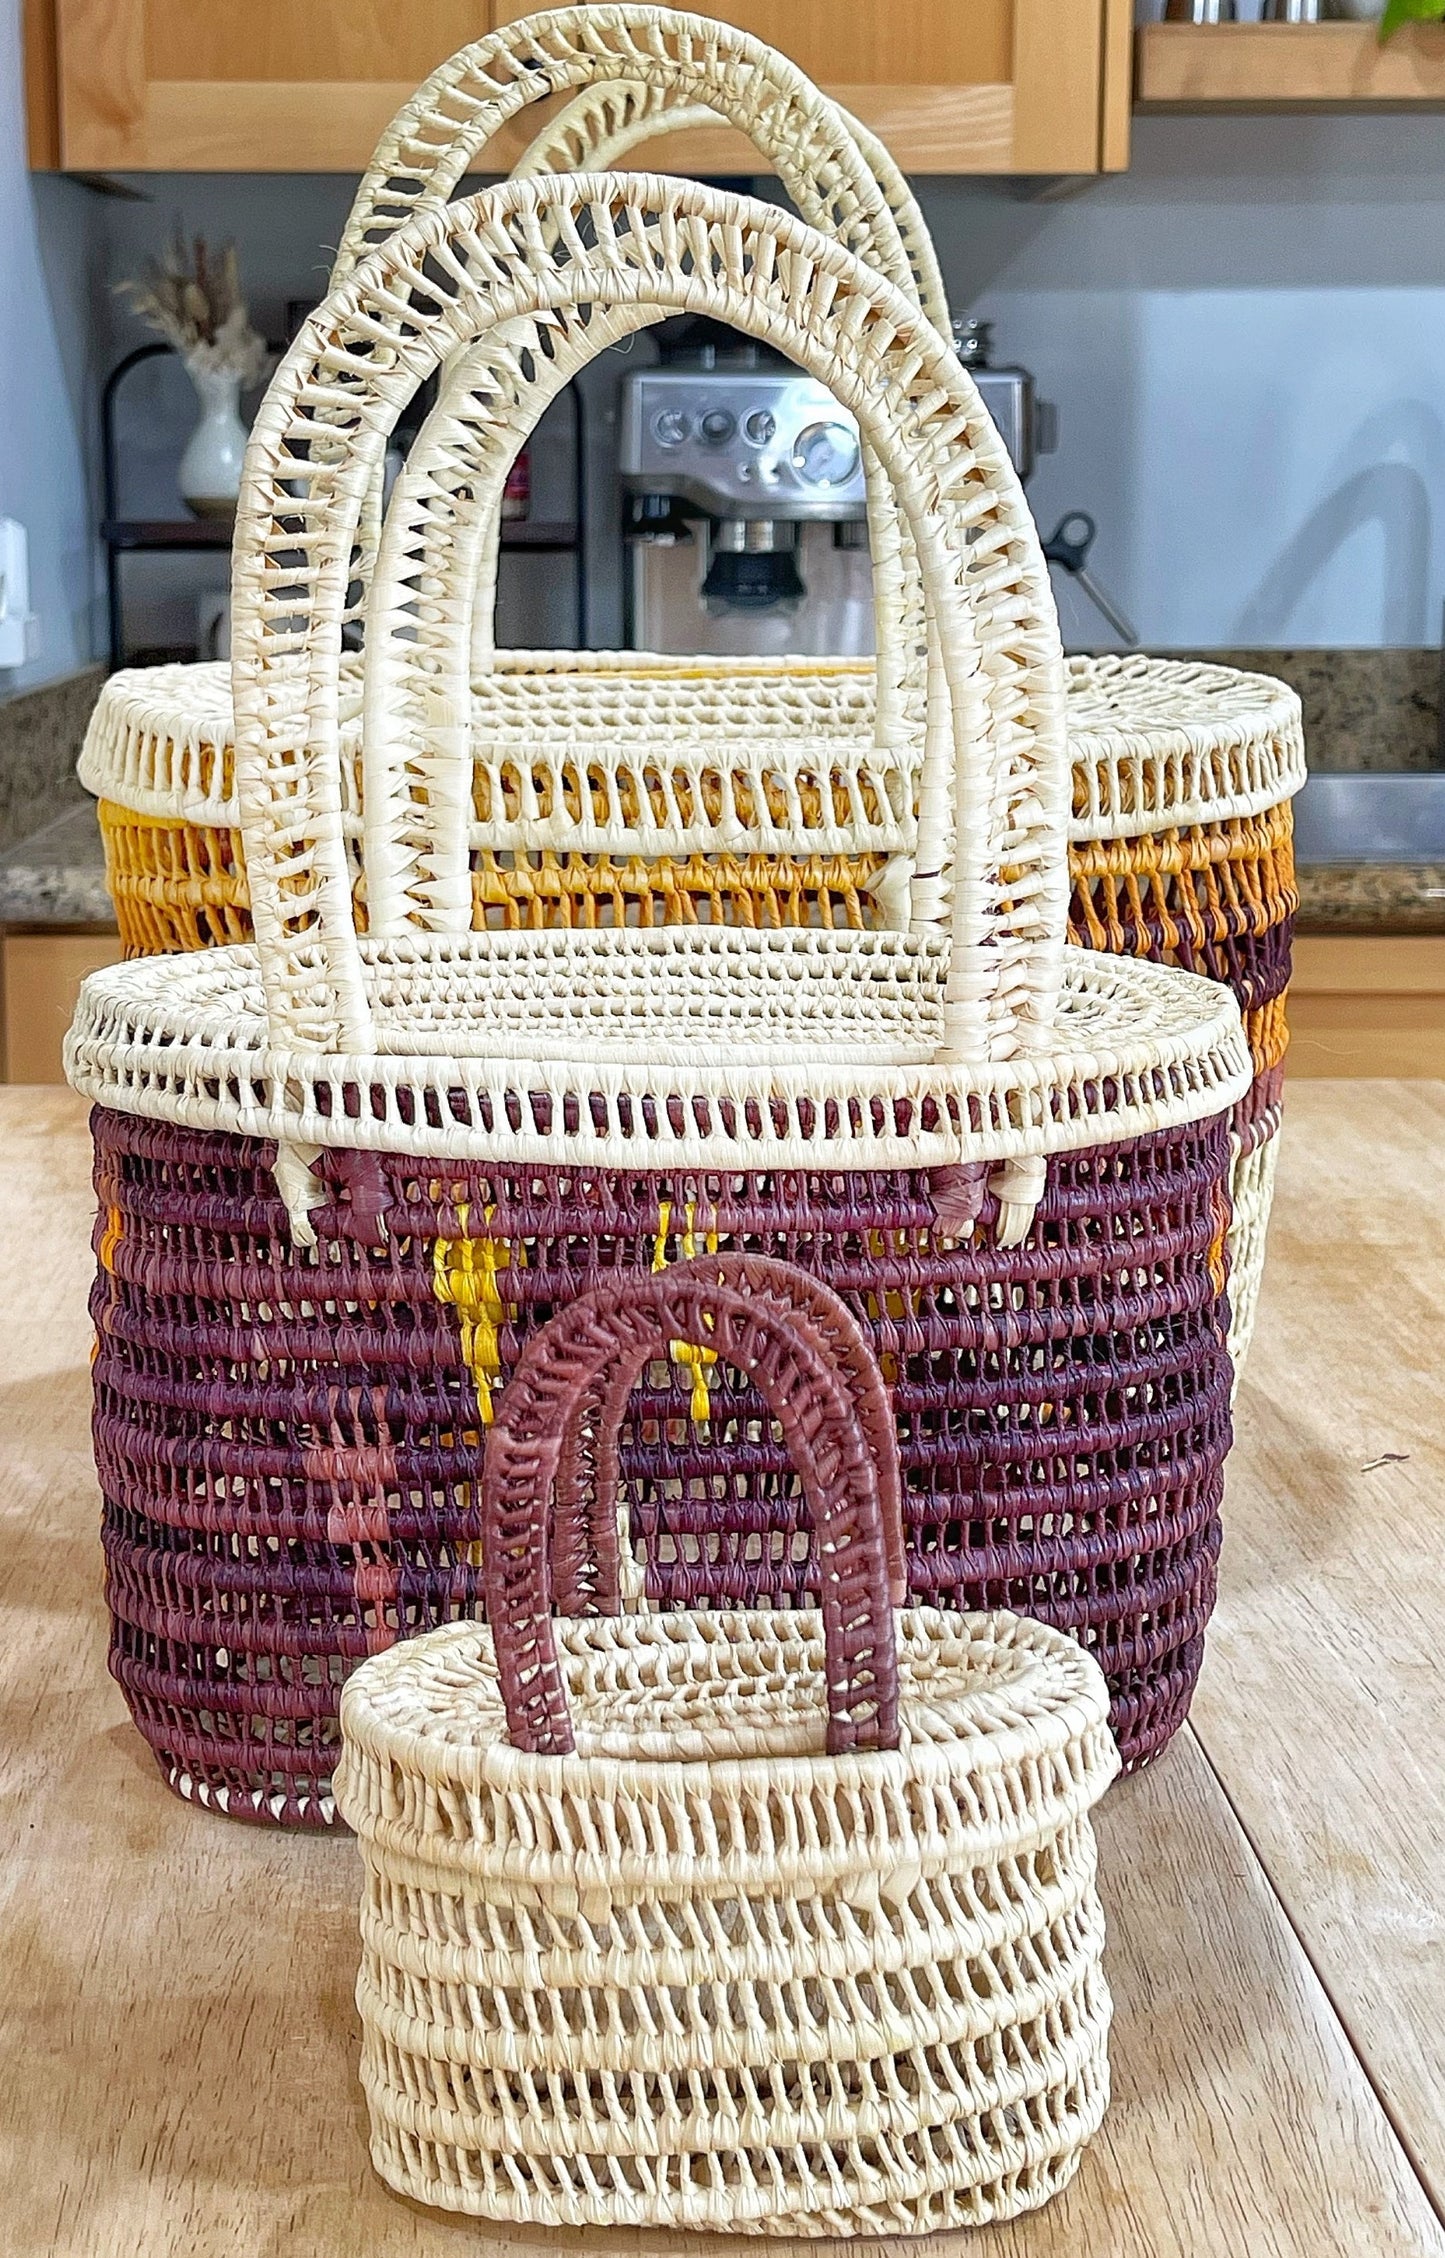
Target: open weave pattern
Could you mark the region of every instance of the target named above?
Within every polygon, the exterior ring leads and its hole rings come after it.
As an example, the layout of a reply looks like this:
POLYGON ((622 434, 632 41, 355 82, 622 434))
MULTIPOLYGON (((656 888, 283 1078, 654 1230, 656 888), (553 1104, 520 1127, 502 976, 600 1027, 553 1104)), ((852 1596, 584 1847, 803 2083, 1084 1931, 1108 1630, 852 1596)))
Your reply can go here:
POLYGON ((1004 2219, 1042 2203, 1067 2183, 1108 2102, 1108 2016, 1090 1811, 1115 1769, 1096 1672, 1071 1642, 1013 1618, 911 1611, 898 1617, 901 1741, 894 1751, 823 1757, 823 1641, 815 1613, 629 1618, 558 1627, 579 1754, 530 1758, 511 1747, 488 1637, 466 1628, 431 1635, 366 1666, 346 1691, 343 1804, 364 1852, 360 2013, 374 2162, 391 2184, 414 2198, 483 2217, 551 2225, 631 2225, 816 2235, 907 2233, 1004 2219))
POLYGON ((498 131, 530 105, 566 90, 616 86, 624 108, 642 87, 669 112, 675 105, 702 106, 726 118, 819 207, 829 212, 840 239, 861 249, 890 248, 886 271, 940 314, 947 306, 921 216, 890 159, 879 177, 852 132, 853 126, 800 69, 775 50, 731 25, 682 11, 644 5, 597 5, 542 12, 507 24, 444 61, 396 116, 383 134, 349 215, 332 273, 333 285, 345 280, 363 258, 408 223, 445 205, 498 131), (912 241, 900 254, 900 212, 912 241))
POLYGON ((1240 1005, 1257 1076, 1279 1066, 1287 1043, 1283 1009, 1290 976, 1293 922, 1298 902, 1293 866, 1291 805, 1286 800, 1259 816, 1132 839, 1071 846, 1070 939, 1089 948, 1183 966, 1229 985, 1240 1005))
POLYGON ((1097 1676, 1074 1648, 1057 1680, 1037 1637, 1009 1617, 972 1618, 982 1655, 941 1616, 910 1613, 899 1641, 890 1594, 901 1571, 897 1452, 879 1374, 857 1323, 826 1287, 766 1257, 712 1254, 658 1275, 609 1278, 534 1333, 508 1387, 484 1464, 485 1581, 492 1647, 432 1646, 420 1668, 378 1670, 347 1697, 346 1802, 361 1831, 368 1874, 360 2000, 375 2161, 406 2192, 501 2218, 786 2230, 1008 2215, 1053 2192, 1107 2097, 1088 1805, 1113 1772, 1097 1676), (639 1373, 679 1335, 742 1371, 770 1405, 815 1521, 822 1613, 619 1621, 615 1437, 639 1373), (559 1656, 552 1599, 610 1619, 565 1627, 559 1656), (818 1714, 828 1714, 820 1799, 818 1714))
MULTIPOLYGON (((869 767, 903 786, 886 788, 905 828, 880 845, 911 844, 917 753, 875 746, 875 689, 868 663, 661 659, 634 652, 500 653, 471 691, 473 756, 478 772, 472 848, 547 845, 565 852, 594 844, 576 830, 526 837, 492 833, 493 822, 538 824, 543 806, 603 824, 615 798, 645 801, 651 825, 669 820, 662 755, 698 749, 733 782, 714 819, 728 828, 684 842, 662 836, 654 851, 735 846, 734 809, 750 795, 763 804, 815 767, 826 744, 828 765, 850 780, 869 767), (574 784, 553 785, 560 766, 584 775, 601 761, 599 777, 580 798, 574 784), (642 774, 644 788, 607 782, 620 768, 642 774)), ((1075 657, 1066 662, 1067 726, 1073 773, 1070 843, 1122 841, 1270 815, 1297 790, 1305 772, 1297 697, 1278 682, 1232 670, 1164 660, 1075 657)), ((207 663, 121 671, 103 684, 78 765, 82 783, 116 810, 231 829, 240 823, 234 791, 234 726, 229 669, 207 663)), ((359 663, 347 658, 340 671, 339 707, 348 833, 361 831, 359 663)), ((808 846, 848 852, 870 844, 849 835, 816 836, 808 846)), ((840 807, 840 829, 853 814, 847 797, 840 807)))
MULTIPOLYGON (((907 299, 863 271, 843 247, 758 205, 696 187, 608 175, 510 183, 403 228, 311 317, 256 415, 237 524, 235 620, 239 791, 269 1011, 279 1038, 312 1048, 375 1049, 352 912, 341 815, 334 655, 362 499, 403 402, 430 369, 490 335, 496 384, 589 310, 670 307, 710 313, 791 353, 857 412, 912 529, 932 615, 932 692, 912 890, 913 921, 954 926, 943 1047, 954 1058, 1047 1049, 1064 943, 1053 902, 1065 882, 1062 666, 1046 571, 1017 481, 968 377, 907 299), (404 341, 404 367, 379 348, 378 334, 404 341), (315 669, 311 687, 298 699, 299 664, 315 669)), ((470 921, 470 773, 464 760, 476 551, 507 467, 492 391, 432 412, 392 498, 368 616, 368 695, 392 726, 366 732, 366 865, 370 926, 387 936, 406 925, 454 930, 470 921), (434 550, 455 600, 437 605, 427 563, 434 550), (449 468, 437 450, 447 433, 457 441, 449 468)))
MULTIPOLYGON (((543 126, 513 169, 513 178, 543 171, 615 170, 637 147, 662 135, 686 133, 727 123, 726 112, 679 98, 671 86, 651 81, 633 83, 610 80, 581 91, 543 126)), ((943 333, 949 331, 949 305, 933 244, 918 204, 885 144, 852 114, 840 109, 840 116, 867 169, 885 197, 907 257, 909 276, 924 311, 943 333)))
MULTIPOLYGON (((1053 1162, 1031 1236, 1013 1253, 992 1244, 997 1203, 973 1180, 979 1226, 966 1245, 940 1240, 932 1183, 923 1170, 730 1178, 566 1169, 492 1170, 332 1153, 317 1163, 335 1194, 313 1249, 293 1246, 270 1172, 270 1147, 97 1109, 96 1446, 105 1506, 114 1671, 171 1785, 242 1815, 328 1824, 335 1703, 346 1670, 396 1635, 478 1612, 482 1419, 455 1303, 439 1298, 436 1248, 479 1237, 499 1250, 490 1288, 497 1400, 530 1332, 610 1272, 642 1273, 679 1252, 689 1200, 699 1233, 797 1265, 842 1295, 882 1361, 901 1438, 910 1585, 916 1598, 1037 1613, 1084 1638, 1108 1673, 1125 1761, 1139 1763, 1162 1746, 1187 1710, 1212 1599, 1228 1403, 1222 1249, 1227 1132, 1221 1121, 1053 1162)), ((634 1540, 656 1602, 802 1604, 812 1596, 811 1539, 785 1462, 756 1397, 724 1381, 706 1427, 689 1418, 696 1369, 677 1363, 645 1376, 621 1450, 634 1540)))
MULTIPOLYGON (((649 5, 552 10, 505 26, 442 64, 387 128, 357 195, 333 269, 332 286, 349 278, 359 260, 419 216, 440 211, 498 131, 525 108, 571 86, 604 98, 614 89, 622 116, 644 88, 671 121, 702 103, 740 130, 775 170, 802 218, 840 241, 947 329, 946 301, 923 217, 889 157, 782 55, 727 24, 649 5)), ((885 680, 900 681, 910 627, 922 626, 918 566, 894 496, 865 438, 864 459, 874 551, 895 595, 882 620, 885 680)), ((492 604, 501 521, 500 501, 493 503, 473 567, 484 598, 474 618, 470 644, 483 664, 492 641, 492 604)), ((544 406, 581 363, 564 336, 532 395, 532 413, 514 418, 513 447, 524 444, 544 406)), ((380 483, 374 478, 362 525, 354 582, 364 592, 380 529, 380 483)), ((566 141, 579 146, 584 125, 607 129, 608 114, 585 105, 573 111, 566 141)), ((568 170, 601 171, 601 155, 568 170)))
POLYGON ((106 861, 106 880, 126 956, 143 957, 248 940, 253 930, 240 830, 138 814, 103 799, 96 808, 106 861))
POLYGON ((333 684, 297 704, 289 659, 333 653, 332 614, 345 604, 357 484, 369 476, 402 400, 432 365, 490 337, 489 375, 443 394, 397 481, 372 587, 366 666, 368 709, 386 721, 366 736, 366 860, 371 928, 389 935, 411 925, 451 931, 468 922, 469 785, 464 760, 477 553, 507 469, 512 398, 530 382, 525 368, 599 308, 703 310, 791 353, 856 413, 909 521, 930 603, 936 692, 920 776, 911 915, 917 925, 940 923, 950 900, 955 939, 943 1043, 952 1056, 1006 1055, 1046 1045, 1064 937, 1053 916, 1053 889, 1062 879, 1062 673, 1044 565, 1014 475, 969 379, 914 307, 829 240, 742 200, 627 175, 516 182, 413 223, 337 290, 300 336, 255 422, 237 531, 236 650, 241 797, 270 1008, 276 1026, 313 1045, 327 1020, 360 1049, 367 1037, 364 976, 355 954, 340 812, 319 787, 338 752, 333 684), (325 522, 328 540, 288 567, 285 597, 274 577, 301 547, 296 528, 325 522), (406 367, 389 368, 377 328, 406 337, 406 367))
MULTIPOLYGON (((730 58, 721 47, 713 52, 717 81, 713 110, 688 100, 667 65, 635 83, 606 77, 584 89, 543 127, 513 171, 514 179, 540 173, 613 170, 637 145, 658 136, 732 120, 770 160, 798 210, 809 223, 838 238, 915 300, 943 335, 949 333, 949 312, 934 249, 916 202, 883 143, 809 85, 755 107, 766 68, 749 67, 739 95, 730 58), (882 191, 894 226, 882 230, 870 195, 858 193, 859 180, 882 191), (817 161, 820 147, 829 160, 821 172, 817 161), (837 175, 849 191, 839 198, 837 175)), ((921 721, 921 697, 909 698, 910 652, 925 639, 926 621, 916 554, 886 479, 865 441, 864 462, 871 543, 890 590, 879 624, 879 671, 900 719, 910 706, 915 724, 921 721)), ((494 649, 495 597, 503 520, 495 507, 481 547, 471 645, 475 670, 488 670, 494 649)), ((582 359, 563 340, 544 377, 518 409, 513 428, 518 449, 529 441, 548 403, 576 373, 582 359)), ((433 116, 444 137, 449 122, 445 107, 433 116)), ((365 214, 368 199, 364 188, 352 224, 365 214)), ((456 64, 443 68, 443 81, 455 74, 456 64)))
POLYGON ((1230 1176, 1231 1220, 1228 1243, 1230 1316, 1229 1344, 1236 1391, 1254 1331, 1264 1273, 1266 1244, 1279 1152, 1278 1108, 1272 1120, 1263 1124, 1266 1133, 1231 1140, 1233 1151, 1230 1176))
POLYGON ((290 1143, 458 1159, 614 1166, 622 1155, 669 1166, 866 1168, 1004 1163, 1006 1239, 1025 1228, 1047 1154, 1152 1132, 1228 1110, 1251 1090, 1251 1060, 1229 991, 1174 969, 1067 949, 1052 1052, 985 1065, 939 1058, 950 950, 942 937, 791 929, 766 934, 712 926, 557 933, 501 932, 361 945, 376 1033, 365 1057, 272 1049, 254 950, 239 947, 118 965, 86 981, 65 1053, 71 1084, 107 1107, 290 1143))
POLYGON ((552 1627, 552 1613, 621 1613, 618 1437, 630 1400, 645 1368, 671 1356, 735 1369, 760 1399, 797 1479, 812 1538, 827 1658, 827 1753, 897 1746, 899 1725, 893 1610, 905 1593, 899 1452, 886 1390, 862 1329, 838 1295, 794 1266, 752 1253, 714 1252, 667 1268, 614 1276, 580 1294, 532 1334, 507 1385, 486 1449, 483 1486, 484 1590, 512 1746, 540 1755, 572 1754, 577 1744, 552 1627))

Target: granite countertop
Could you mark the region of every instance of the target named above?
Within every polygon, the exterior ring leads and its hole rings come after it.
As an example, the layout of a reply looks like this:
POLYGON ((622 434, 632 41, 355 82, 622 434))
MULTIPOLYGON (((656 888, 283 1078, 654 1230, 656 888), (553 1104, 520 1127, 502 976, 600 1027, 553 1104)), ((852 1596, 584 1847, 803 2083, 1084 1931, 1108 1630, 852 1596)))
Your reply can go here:
MULTIPOLYGON (((115 925, 105 885, 103 851, 92 802, 78 799, 73 765, 102 674, 89 669, 0 704, 0 924, 115 925)), ((1437 714, 1442 659, 1438 650, 1249 650, 1176 653, 1278 675, 1298 688, 1304 704, 1307 748, 1312 771, 1434 770, 1441 765, 1441 736, 1437 714)), ((1445 867, 1437 863, 1301 866, 1299 930, 1306 933, 1445 933, 1445 867)))
POLYGON ((1437 648, 1244 648, 1162 652, 1157 655, 1206 661, 1270 675, 1287 682, 1300 695, 1309 768, 1315 773, 1423 771, 1445 766, 1439 711, 1443 656, 1437 648))
POLYGON ((1445 864, 1370 863, 1300 865, 1297 874, 1300 902, 1296 930, 1303 934, 1445 934, 1445 864))
POLYGON ((115 921, 105 879, 104 852, 93 801, 77 801, 20 842, 0 853, 0 924, 100 925, 113 928, 115 921))

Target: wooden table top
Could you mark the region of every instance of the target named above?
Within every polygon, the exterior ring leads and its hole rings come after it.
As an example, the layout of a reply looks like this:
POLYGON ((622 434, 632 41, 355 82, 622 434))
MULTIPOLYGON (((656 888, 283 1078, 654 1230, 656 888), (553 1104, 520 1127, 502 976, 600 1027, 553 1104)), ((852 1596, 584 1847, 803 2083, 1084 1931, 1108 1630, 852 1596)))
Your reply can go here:
MULTIPOLYGON (((1445 1083, 1312 1083, 1291 1088, 1270 1270, 1230 1476, 1221 1604, 1193 1724, 1152 1771, 1113 1790, 1099 1818, 1115 2016, 1113 2110, 1071 2190, 1050 2210, 1008 2228, 936 2241, 995 2258, 1392 2258, 1445 2247, 1445 1771, 1439 1752, 1445 1281, 1445 1083)), ((0 1840, 0 2249, 18 2258, 447 2258, 451 2252, 635 2251, 640 2238, 493 2233, 398 2202, 370 2174, 355 2070, 356 1852, 348 1840, 285 1839, 224 1822, 169 1797, 109 1678, 88 1415, 89 1186, 84 1108, 65 1091, 0 1089, 0 1840)), ((642 2238, 661 2257, 684 2238, 642 2238)))

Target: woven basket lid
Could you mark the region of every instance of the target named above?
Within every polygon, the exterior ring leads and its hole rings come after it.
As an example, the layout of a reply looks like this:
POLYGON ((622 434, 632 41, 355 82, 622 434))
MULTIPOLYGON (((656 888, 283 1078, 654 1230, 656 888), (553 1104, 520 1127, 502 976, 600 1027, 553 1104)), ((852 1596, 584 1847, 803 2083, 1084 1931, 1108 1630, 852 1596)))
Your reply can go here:
POLYGON ((305 1143, 475 1160, 658 1166, 871 1168, 1020 1160, 1151 1133, 1225 1111, 1249 1090, 1253 1071, 1235 1000, 1225 987, 1167 967, 1069 949, 1051 1049, 1000 1062, 937 1059, 950 945, 945 934, 667 927, 574 932, 502 932, 362 943, 376 1018, 377 1057, 280 1052, 270 1047, 257 954, 249 945, 129 962, 87 982, 66 1052, 71 1083, 98 1103, 201 1127, 305 1143))
MULTIPOLYGON (((787 774, 815 768, 824 749, 845 761, 868 751, 879 769, 888 759, 871 746, 875 691, 870 661, 748 662, 626 653, 499 652, 496 670, 474 684, 473 727, 479 758, 543 758, 565 745, 576 755, 665 747, 715 765, 736 744, 756 749, 767 767, 787 774)), ((1295 691, 1271 677, 1201 662, 1134 657, 1073 657, 1068 663, 1069 728, 1074 774, 1071 836, 1075 841, 1111 839, 1256 815, 1294 796, 1306 775, 1299 701, 1295 691)), ((214 662, 122 670, 105 682, 87 731, 77 773, 95 796, 139 816, 202 826, 235 827, 234 732, 229 667, 214 662)), ((360 660, 343 666, 343 723, 355 806, 361 699, 360 660)), ((858 836, 856 851, 894 851, 900 840, 858 836)), ((908 746, 892 757, 911 778, 917 755, 908 746)), ((475 845, 508 844, 478 833, 475 845)))
POLYGON ((349 1679, 340 1704, 346 1754, 336 1782, 339 1809, 365 1843, 473 1875, 516 1873, 520 1847, 510 1828, 509 1794, 524 1798, 539 1827, 526 1853, 529 1871, 576 1885, 652 1894, 706 1881, 709 1862, 745 1887, 744 1856, 736 1842, 718 1848, 715 1814, 720 1793, 758 1809, 752 1852, 761 1881, 816 1885, 901 1856, 956 1864, 970 1847, 979 1861, 1044 1840, 1091 1808, 1119 1767, 1107 1724, 1108 1694, 1097 1664, 1065 1633, 1006 1613, 969 1615, 917 1607, 899 1612, 900 1744, 896 1750, 825 1756, 824 1640, 817 1610, 623 1615, 559 1624, 557 1644, 578 1743, 573 1756, 531 1756, 510 1746, 489 1630, 473 1623, 448 1626, 374 1656, 349 1679), (654 1852, 587 1857, 588 1829, 562 1823, 567 1805, 615 1801, 669 1808, 676 1870, 666 1873, 654 1852), (849 1800, 854 1822, 846 1831, 771 1829, 781 1806, 832 1792, 849 1800), (948 1782, 951 1827, 930 1841, 928 1789, 948 1782), (441 1791, 455 1822, 446 1832, 428 1825, 429 1791, 441 1791))

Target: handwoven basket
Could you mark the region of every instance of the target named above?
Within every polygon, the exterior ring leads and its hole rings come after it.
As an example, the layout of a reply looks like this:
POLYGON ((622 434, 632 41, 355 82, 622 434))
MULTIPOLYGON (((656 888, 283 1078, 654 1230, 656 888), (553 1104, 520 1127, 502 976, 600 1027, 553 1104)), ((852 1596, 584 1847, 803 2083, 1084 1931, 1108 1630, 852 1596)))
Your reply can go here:
POLYGON ((799 2235, 909 2233, 1002 2220, 1038 2206, 1069 2182, 1108 2102, 1108 2015, 1090 1810, 1117 1768, 1099 1671, 1071 1640, 1011 1616, 891 1610, 899 1559, 899 1473, 883 1388, 862 1335, 843 1303, 782 1265, 734 1255, 594 1288, 532 1337, 487 1443, 483 1539, 490 1632, 455 1626, 366 1664, 343 1695, 340 1801, 363 1850, 362 2067, 377 2171, 406 2196, 495 2221, 559 2227, 653 2227, 799 2235), (680 1341, 745 1373, 784 1437, 821 1542, 820 1610, 621 1615, 615 1446, 632 1379, 680 1341))
MULTIPOLYGON (((1281 685, 1215 668, 1105 659, 1072 661, 1069 684, 1075 772, 1070 939, 1230 978, 1243 1010, 1260 1081, 1248 1118, 1234 1124, 1237 1167, 1277 1128, 1294 889, 1287 800, 1304 776, 1297 698, 1281 685)), ((562 10, 505 26, 442 65, 390 126, 359 194, 337 258, 338 280, 407 214, 441 207, 496 133, 527 104, 565 84, 581 90, 535 137, 517 175, 614 162, 643 140, 722 116, 755 140, 809 220, 844 239, 946 327, 947 303, 918 205, 883 147, 782 57, 732 27, 652 7, 562 10)), ((885 736, 901 751, 923 703, 907 676, 912 542, 875 470, 869 499, 892 684, 880 718, 867 663, 666 659, 642 653, 496 652, 491 630, 500 514, 480 542, 473 638, 473 732, 483 768, 586 746, 665 749, 712 735, 787 767, 821 735, 885 736)), ((250 899, 234 799, 229 684, 222 669, 174 668, 117 676, 102 694, 81 760, 81 778, 97 795, 121 940, 134 955, 245 938, 250 899)), ((728 825, 700 826, 684 851, 621 852, 605 806, 592 847, 538 833, 535 845, 490 819, 480 787, 472 875, 478 925, 687 922, 865 924, 892 922, 877 885, 898 840, 869 837, 854 793, 829 841, 789 855, 728 825)), ((510 416, 518 445, 580 361, 557 342, 510 416)), ((1258 1282, 1271 1176, 1254 1167, 1248 1237, 1236 1228, 1230 1261, 1258 1282)), ((1235 1290, 1230 1344, 1238 1366, 1246 1349, 1255 1296, 1235 1290)), ((351 730, 347 807, 360 833, 359 730, 351 730)), ((377 528, 364 513, 357 572, 368 577, 377 528)))
MULTIPOLYGON (((238 791, 258 942, 119 966, 88 981, 68 1054, 72 1079, 97 1102, 97 1419, 118 1674, 173 1786, 249 1816, 328 1823, 338 1683, 366 1652, 481 1605, 477 1484, 483 1430, 531 1331, 600 1276, 648 1273, 701 1245, 772 1253, 836 1287, 881 1353, 904 1455, 911 1590, 966 1606, 1014 1603, 1076 1633, 1106 1667, 1126 1762, 1160 1748, 1187 1708, 1212 1597, 1230 1372, 1225 1346, 1228 1114, 1252 1083, 1237 1007, 1226 989, 1177 970, 1065 948, 1069 780, 1061 662, 1045 567, 1016 480, 965 372, 911 304, 836 245, 764 205, 636 176, 513 183, 412 223, 327 301, 300 336, 256 421, 236 548, 238 791), (858 411, 909 519, 927 587, 933 647, 925 762, 907 803, 906 930, 711 927, 474 931, 471 856, 475 774, 467 714, 475 558, 511 454, 494 387, 519 383, 526 328, 683 303, 775 340, 858 411), (363 866, 369 932, 357 935, 345 814, 336 629, 375 462, 414 385, 462 353, 475 391, 447 387, 394 496, 368 600, 363 866)), ((816 1545, 761 1408, 743 1395, 706 1420, 708 1371, 686 1361, 648 1375, 623 1454, 641 1573, 658 1596, 807 1604, 817 1591, 816 1545)))

